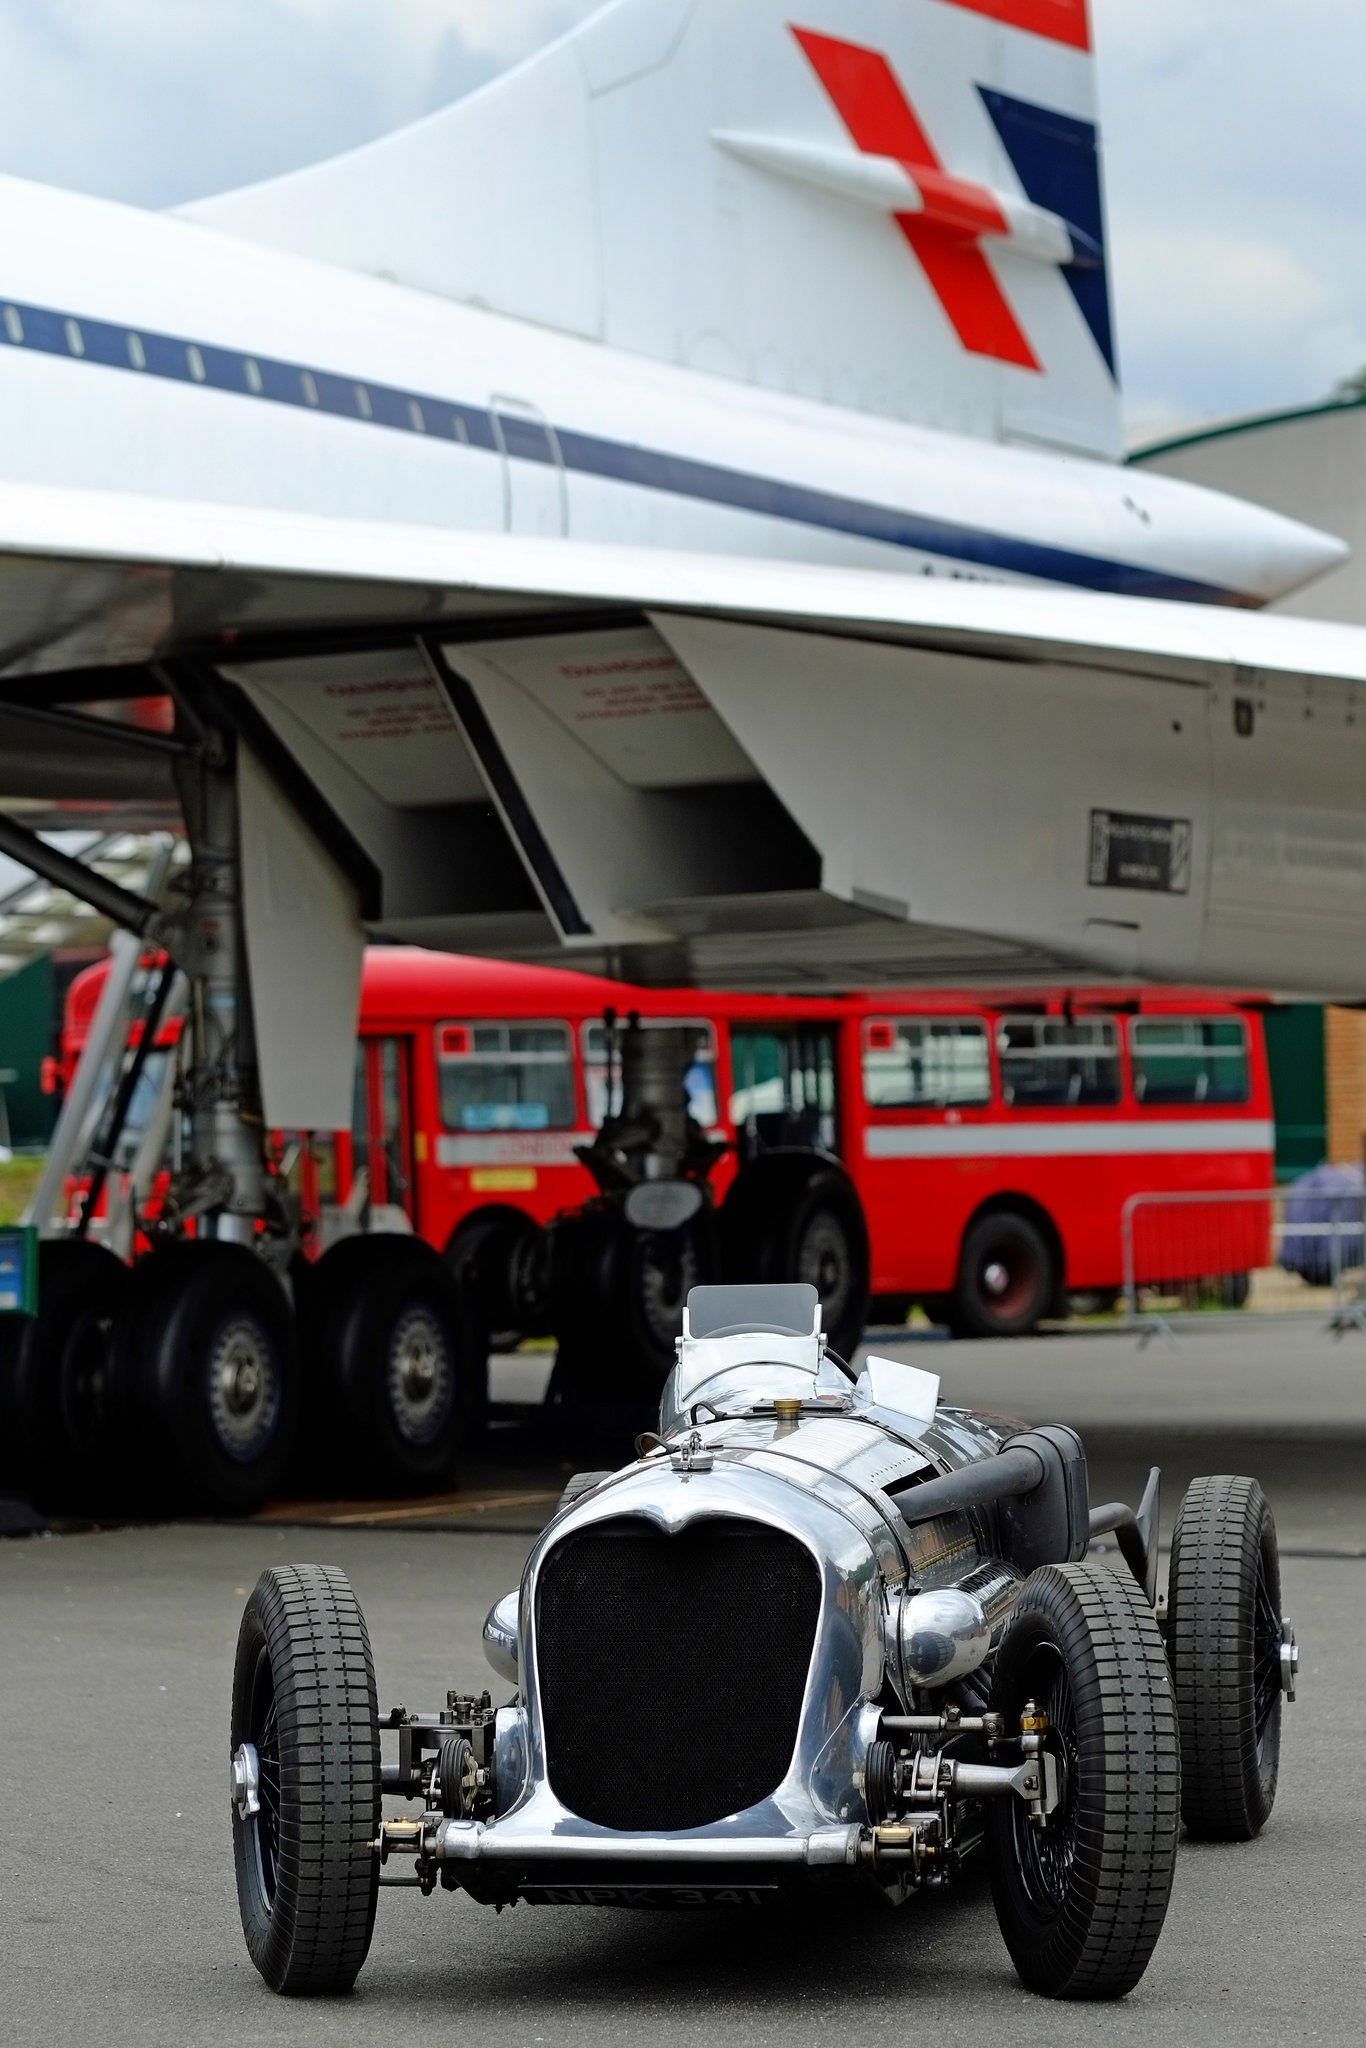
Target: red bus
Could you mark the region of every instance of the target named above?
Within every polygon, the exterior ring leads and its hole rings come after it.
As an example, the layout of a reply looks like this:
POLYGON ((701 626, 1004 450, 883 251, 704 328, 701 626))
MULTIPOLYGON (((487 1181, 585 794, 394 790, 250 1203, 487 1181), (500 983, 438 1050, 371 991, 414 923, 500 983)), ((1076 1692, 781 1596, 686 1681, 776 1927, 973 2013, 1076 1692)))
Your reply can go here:
MULTIPOLYGON (((1259 1001, 1175 988, 924 991, 813 999, 645 990, 579 974, 397 948, 370 950, 364 969, 353 1133, 280 1139, 278 1144, 312 1257, 352 1230, 411 1230, 442 1252, 481 1301, 494 1338, 507 1342, 535 1321, 506 1279, 523 1267, 538 1228, 593 1197, 596 1182, 581 1158, 609 1110, 610 1035, 603 1017, 638 1015, 645 1034, 672 1024, 693 1034, 685 1085, 692 1119, 720 1150, 709 1175, 724 1225, 738 1167, 770 1154, 789 1163, 767 1182, 773 1214, 750 1224, 750 1263, 818 1281, 831 1326, 850 1342, 849 1314, 899 1322, 916 1302, 963 1335, 1017 1335, 1066 1310, 1068 1295, 1113 1296, 1121 1284, 1121 1208, 1134 1193, 1271 1188, 1274 1133, 1259 1001)), ((1251 1203, 1223 1233, 1231 1275, 1265 1262, 1266 1217, 1251 1203)), ((79 1051, 105 969, 96 965, 71 985, 62 1051, 68 1072, 79 1051)), ((682 1272, 655 1304, 670 1328, 689 1275, 682 1272)), ((1209 1277, 1195 1270, 1161 1274, 1168 1282, 1209 1277)))

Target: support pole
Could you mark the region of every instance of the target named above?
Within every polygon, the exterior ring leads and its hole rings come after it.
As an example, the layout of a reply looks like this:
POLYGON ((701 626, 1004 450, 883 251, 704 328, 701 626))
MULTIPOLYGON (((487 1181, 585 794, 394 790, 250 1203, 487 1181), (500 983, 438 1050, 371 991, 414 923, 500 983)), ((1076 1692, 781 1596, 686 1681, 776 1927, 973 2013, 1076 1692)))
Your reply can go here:
POLYGON ((84 902, 118 926, 156 944, 163 941, 166 921, 157 903, 128 890, 47 844, 35 832, 0 814, 0 850, 39 876, 84 902))

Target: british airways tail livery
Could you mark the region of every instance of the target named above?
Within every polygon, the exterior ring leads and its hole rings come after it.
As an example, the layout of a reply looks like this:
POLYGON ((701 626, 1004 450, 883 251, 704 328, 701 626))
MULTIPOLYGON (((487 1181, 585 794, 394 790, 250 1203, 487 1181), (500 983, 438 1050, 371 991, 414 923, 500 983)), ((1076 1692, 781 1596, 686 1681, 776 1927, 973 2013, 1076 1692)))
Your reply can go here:
POLYGON ((517 70, 428 120, 332 162, 185 209, 187 216, 244 236, 661 361, 883 417, 996 440, 1118 456, 1120 428, 1097 139, 1094 71, 1085 0, 620 0, 517 70))
POLYGON ((0 842, 52 864, 5 814, 185 818, 201 877, 222 876, 244 928, 256 1044, 271 1124, 345 1126, 352 1017, 323 1045, 313 1004, 301 1039, 290 990, 349 987, 362 932, 682 984, 790 987, 1113 972, 1366 995, 1366 635, 1255 612, 1343 559, 1340 541, 1251 505, 1119 465, 1115 354, 1085 0, 618 0, 537 58, 457 107, 347 158, 166 216, 0 180, 0 842), (175 737, 130 736, 117 705, 157 698, 175 737))
POLYGON ((1055 582, 1103 592, 1256 607, 1342 560, 1341 543, 1266 511, 1097 459, 1117 446, 1117 402, 1084 11, 1069 0, 814 0, 794 19, 773 0, 619 0, 538 58, 450 111, 334 163, 166 217, 1 180, 6 231, 0 274, 0 394, 9 394, 2 463, 11 478, 454 527, 813 561, 976 580, 1055 582))

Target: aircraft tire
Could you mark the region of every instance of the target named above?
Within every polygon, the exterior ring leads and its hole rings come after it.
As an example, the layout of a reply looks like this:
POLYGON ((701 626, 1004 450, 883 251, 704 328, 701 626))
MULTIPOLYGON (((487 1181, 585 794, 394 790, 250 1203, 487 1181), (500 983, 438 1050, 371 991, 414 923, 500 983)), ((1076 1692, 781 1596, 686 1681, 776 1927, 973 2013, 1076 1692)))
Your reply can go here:
POLYGON ((683 1308, 689 1287, 713 1280, 717 1267, 714 1220, 709 1208, 675 1231, 647 1231, 631 1227, 615 1203, 591 1206, 553 1226, 550 1263, 551 1320, 559 1349, 550 1391, 552 1399, 655 1404, 675 1359, 675 1338, 681 1333, 683 1308))
POLYGON ((30 1494, 37 1504, 87 1510, 109 1499, 113 1490, 109 1370, 112 1329, 129 1280, 128 1270, 112 1252, 83 1238, 44 1240, 39 1247, 38 1316, 17 1320, 6 1330, 0 1366, 0 1439, 5 1483, 30 1494))
POLYGON ((125 1451, 148 1499, 163 1508, 234 1514, 251 1512, 278 1490, 291 1456, 299 1416, 300 1376, 293 1314, 282 1283, 257 1255, 243 1246, 197 1239, 151 1253, 133 1270, 113 1335, 112 1378, 125 1451))
POLYGON ((848 1361, 862 1337, 869 1307, 870 1247, 863 1207, 851 1179, 837 1163, 814 1154, 794 1152, 762 1155, 742 1168, 721 1206, 720 1223, 724 1276, 733 1282, 812 1282, 821 1297, 822 1324, 832 1349, 848 1361))
POLYGON ((309 1281, 306 1349, 307 1433, 338 1478, 377 1495, 437 1489, 449 1481, 459 1452, 482 1405, 487 1341, 440 1254, 416 1236, 380 1233, 341 1240, 320 1260, 309 1281))

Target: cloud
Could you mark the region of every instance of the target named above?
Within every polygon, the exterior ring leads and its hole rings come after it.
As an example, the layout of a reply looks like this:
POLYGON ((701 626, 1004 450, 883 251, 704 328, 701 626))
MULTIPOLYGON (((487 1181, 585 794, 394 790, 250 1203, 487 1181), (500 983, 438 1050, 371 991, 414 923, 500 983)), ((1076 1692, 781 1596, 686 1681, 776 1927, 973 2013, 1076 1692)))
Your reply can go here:
POLYGON ((1366 65, 1366 10, 1354 0, 1189 0, 1093 0, 1117 316, 1128 413, 1134 417, 1173 420, 1273 408, 1317 398, 1366 358, 1366 135, 1360 120, 1360 80, 1366 65))
MULTIPOLYGON (((1359 119, 1360 80, 1366 73, 1366 6, 1351 0, 1094 0, 1120 353, 1130 416, 1178 420, 1312 400, 1366 360, 1366 124, 1359 119)), ((593 0, 0 0, 0 169, 150 206, 164 206, 277 174, 364 142, 460 96, 593 11, 593 0)))
POLYGON ((0 169, 146 206, 165 206, 298 167, 383 134, 472 89, 591 11, 596 0, 194 0, 0 0, 0 169))

